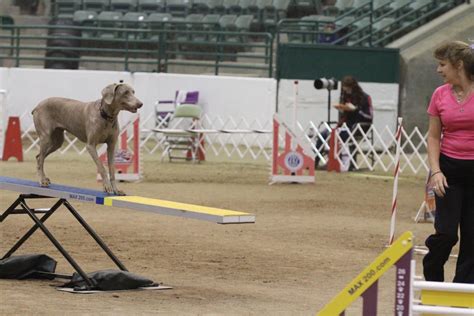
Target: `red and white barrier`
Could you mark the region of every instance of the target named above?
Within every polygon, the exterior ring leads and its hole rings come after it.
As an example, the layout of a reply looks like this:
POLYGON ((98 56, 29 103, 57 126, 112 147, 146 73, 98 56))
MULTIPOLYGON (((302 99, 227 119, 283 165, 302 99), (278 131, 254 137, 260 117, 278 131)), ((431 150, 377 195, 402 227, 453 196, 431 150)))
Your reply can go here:
MULTIPOLYGON (((115 156, 114 163, 116 170, 116 180, 123 181, 139 181, 142 177, 142 172, 141 167, 142 167, 140 151, 140 135, 139 116, 135 120, 131 121, 123 127, 119 135, 119 147, 116 151, 115 156), (132 149, 131 151, 128 145, 129 139, 129 134, 130 130, 132 134, 132 149)), ((99 152, 99 157, 105 166, 107 164, 107 157, 106 146, 102 146, 99 152)), ((97 177, 99 181, 101 179, 99 173, 97 177)))
POLYGON ((2 158, 3 161, 8 161, 8 159, 13 157, 17 159, 18 163, 23 161, 23 151, 21 137, 20 117, 9 117, 4 139, 2 158))
POLYGON ((300 141, 290 127, 280 120, 275 113, 273 120, 273 128, 272 173, 270 179, 270 184, 281 182, 302 183, 315 183, 314 158, 310 155, 304 152, 303 146, 300 141), (280 150, 279 141, 280 132, 284 133, 285 143, 281 152, 280 150))

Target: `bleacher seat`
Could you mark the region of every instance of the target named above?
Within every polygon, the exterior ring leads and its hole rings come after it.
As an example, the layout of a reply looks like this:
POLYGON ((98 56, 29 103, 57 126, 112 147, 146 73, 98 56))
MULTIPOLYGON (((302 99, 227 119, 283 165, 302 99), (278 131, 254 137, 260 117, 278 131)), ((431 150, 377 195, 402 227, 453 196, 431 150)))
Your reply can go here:
POLYGON ((221 29, 227 31, 235 31, 235 23, 237 19, 237 15, 229 14, 228 14, 220 17, 219 22, 221 29))
MULTIPOLYGON (((172 22, 173 18, 171 14, 167 13, 151 13, 146 20, 146 21, 148 25, 149 29, 153 30, 158 31, 169 28, 170 26, 170 22, 172 22)), ((159 35, 158 33, 154 33, 152 32, 150 39, 156 41, 160 40, 159 39, 159 35)))
POLYGON ((139 0, 138 3, 137 7, 137 11, 139 12, 148 13, 146 14, 164 12, 166 4, 165 0, 139 0))
POLYGON ((200 27, 199 24, 203 20, 204 16, 203 14, 195 13, 187 15, 184 21, 189 23, 186 24, 186 27, 191 30, 196 27, 200 27))
POLYGON ((348 14, 356 16, 365 16, 369 14, 370 14, 371 6, 371 0, 354 0, 352 8, 347 12, 344 14, 348 14))
POLYGON ((187 15, 184 20, 183 22, 185 23, 180 23, 175 26, 176 30, 184 31, 185 32, 180 32, 176 34, 176 40, 181 41, 189 41, 193 39, 194 34, 190 33, 193 31, 200 31, 202 28, 202 24, 199 24, 202 22, 204 15, 199 13, 196 13, 192 14, 187 15))
POLYGON ((238 16, 235 22, 235 27, 238 31, 247 32, 251 29, 250 28, 253 16, 251 15, 242 15, 238 16))
POLYGON ((225 9, 223 5, 223 0, 195 0, 193 5, 193 9, 196 13, 209 14, 221 14, 225 13, 225 9))
POLYGON ((73 17, 75 11, 80 10, 82 5, 82 0, 56 0, 55 5, 54 11, 56 16, 59 18, 69 18, 73 17))
POLYGON ((211 13, 221 14, 224 13, 225 9, 223 5, 223 0, 206 0, 209 10, 208 12, 211 13))
POLYGON ((192 11, 196 13, 205 14, 207 14, 209 10, 208 9, 207 0, 194 0, 193 3, 193 7, 192 11))
POLYGON ((405 8, 406 14, 405 12, 406 18, 402 24, 403 26, 410 25, 412 29, 422 25, 426 23, 433 9, 438 10, 443 10, 442 6, 444 5, 446 9, 450 5, 447 3, 439 3, 435 5, 432 0, 416 0, 410 2, 405 8), (426 16, 426 19, 421 18, 422 16, 426 16))
POLYGON ((289 5, 291 0, 273 0, 273 3, 264 11, 263 20, 264 25, 266 30, 273 31, 275 28, 279 20, 286 18, 289 5))
POLYGON ((83 10, 90 11, 94 11, 98 13, 105 11, 109 9, 109 0, 83 0, 83 10))
POLYGON ((256 8, 256 0, 239 0, 239 4, 240 10, 239 14, 250 14, 251 12, 251 10, 255 10, 256 8))
POLYGON ((167 13, 152 13, 147 17, 146 21, 149 27, 153 29, 162 29, 166 26, 164 25, 167 24, 173 20, 173 18, 171 14, 167 13))
MULTIPOLYGON (((96 27, 97 25, 97 13, 94 11, 89 11, 79 10, 74 12, 73 19, 74 24, 77 25, 85 27, 96 27)), ((91 38, 95 37, 96 33, 95 30, 91 29, 89 30, 82 30, 81 35, 84 38, 91 38)))
POLYGON ((342 15, 346 12, 352 9, 354 4, 353 2, 355 1, 351 0, 337 0, 334 6, 334 9, 331 9, 327 8, 326 11, 326 14, 334 16, 337 15, 342 15), (329 13, 327 10, 331 10, 329 13))
POLYGON ((379 16, 383 16, 383 15, 388 13, 391 11, 391 7, 390 4, 394 2, 391 0, 374 0, 373 3, 373 14, 375 17, 379 16))
MULTIPOLYGON (((127 12, 123 17, 122 21, 123 25, 124 28, 131 29, 145 29, 147 26, 147 14, 142 12, 127 12)), ((128 36, 128 39, 139 39, 144 37, 144 35, 139 33, 133 32, 131 32, 127 34, 124 34, 124 36, 128 36)))
POLYGON ((290 2, 290 7, 294 8, 296 12, 296 17, 301 17, 311 15, 321 14, 326 7, 326 9, 331 6, 323 6, 323 1, 321 0, 293 0, 291 4, 290 2))
MULTIPOLYGON (((251 25, 253 20, 253 16, 251 15, 239 15, 235 21, 233 30, 239 32, 250 32, 251 25)), ((238 34, 234 35, 230 35, 226 37, 226 41, 231 42, 241 43, 245 43, 249 41, 249 36, 244 34, 238 34)), ((241 51, 245 50, 245 47, 238 47, 238 50, 242 50, 241 51)))
POLYGON ((193 5, 193 1, 191 0, 167 0, 166 5, 166 12, 170 14, 175 18, 183 18, 189 14, 191 9, 193 5))
POLYGON ((223 6, 225 15, 226 14, 239 14, 240 12, 239 0, 223 0, 223 6))
POLYGON ((416 1, 411 1, 409 5, 411 8, 412 9, 418 11, 423 9, 425 10, 429 10, 429 7, 430 9, 432 5, 434 5, 433 1, 429 0, 414 0, 416 1))
POLYGON ((413 1, 409 0, 393 0, 389 5, 390 10, 388 14, 385 14, 385 16, 392 16, 397 17, 403 15, 409 11, 411 11, 411 9, 408 5, 413 1))
POLYGON ((357 32, 349 39, 349 44, 352 45, 353 43, 357 43, 361 46, 364 42, 363 38, 367 36, 370 32, 370 18, 368 17, 364 17, 366 18, 359 19, 354 22, 352 26, 354 27, 357 32))
POLYGON ((110 11, 114 11, 121 12, 124 14, 131 11, 136 11, 137 7, 137 0, 110 0, 110 11))
POLYGON ((393 18, 383 18, 372 24, 372 31, 375 32, 388 32, 392 27, 393 29, 393 24, 395 21, 395 19, 393 18))
POLYGON ((76 12, 75 10, 73 17, 73 21, 76 25, 85 26, 95 26, 97 21, 97 18, 98 14, 94 11, 77 10, 76 12))
POLYGON ((198 46, 204 42, 208 42, 217 40, 215 34, 208 33, 210 32, 219 30, 220 27, 219 22, 220 14, 206 14, 201 20, 198 26, 193 29, 201 32, 192 34, 192 40, 199 43, 198 46))
MULTIPOLYGON (((122 27, 122 23, 123 15, 121 12, 109 11, 103 11, 98 14, 97 21, 99 27, 108 28, 118 28, 122 27)), ((120 31, 106 30, 98 30, 98 37, 106 39, 112 39, 121 37, 120 31)))

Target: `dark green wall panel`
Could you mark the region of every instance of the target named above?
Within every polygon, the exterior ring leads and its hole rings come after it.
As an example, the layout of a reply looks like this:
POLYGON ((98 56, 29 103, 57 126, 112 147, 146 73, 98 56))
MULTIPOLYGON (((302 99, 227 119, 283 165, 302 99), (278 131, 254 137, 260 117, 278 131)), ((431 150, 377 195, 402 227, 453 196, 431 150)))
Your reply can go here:
POLYGON ((399 83, 399 49, 371 48, 360 48, 323 45, 313 45, 281 44, 278 49, 277 64, 277 79, 302 79, 312 80, 323 77, 333 77, 339 80, 346 75, 352 75, 362 82, 399 83))

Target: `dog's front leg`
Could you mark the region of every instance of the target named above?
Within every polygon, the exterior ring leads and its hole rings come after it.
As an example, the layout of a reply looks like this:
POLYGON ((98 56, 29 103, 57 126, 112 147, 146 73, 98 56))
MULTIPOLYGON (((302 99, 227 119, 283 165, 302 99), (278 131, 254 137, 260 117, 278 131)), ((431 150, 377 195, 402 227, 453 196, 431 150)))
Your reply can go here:
POLYGON ((115 175, 115 166, 114 162, 115 154, 115 142, 109 142, 111 143, 107 143, 107 156, 110 182, 114 193, 118 195, 125 195, 125 193, 117 188, 116 184, 115 175))
POLYGON ((104 191, 108 193, 114 193, 113 189, 106 171, 105 168, 100 160, 96 149, 96 145, 95 144, 87 143, 86 148, 90 155, 94 161, 97 167, 98 172, 99 172, 102 178, 103 183, 104 191))

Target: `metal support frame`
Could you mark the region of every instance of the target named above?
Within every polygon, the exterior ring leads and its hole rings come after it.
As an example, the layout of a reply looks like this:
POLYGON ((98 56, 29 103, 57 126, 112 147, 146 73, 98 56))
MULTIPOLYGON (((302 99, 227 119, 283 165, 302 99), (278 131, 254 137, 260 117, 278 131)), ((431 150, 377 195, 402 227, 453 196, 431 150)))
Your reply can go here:
MULTIPOLYGON (((52 197, 43 196, 32 194, 20 194, 16 201, 11 204, 3 214, 0 214, 0 223, 4 221, 9 215, 22 214, 27 214, 35 223, 12 247, 1 259, 4 259, 9 257, 25 243, 35 232, 39 228, 71 265, 78 274, 83 278, 87 285, 87 289, 93 289, 95 286, 94 281, 90 279, 84 271, 63 247, 44 224, 48 218, 52 216, 55 211, 61 206, 64 205, 89 234, 117 266, 121 271, 129 271, 113 253, 104 242, 80 215, 74 207, 65 199, 61 198, 50 208, 46 209, 42 208, 30 208, 25 200, 30 199, 43 199, 52 197), (35 214, 45 214, 40 218, 35 214)), ((66 277, 62 274, 53 274, 58 277, 66 277)))

